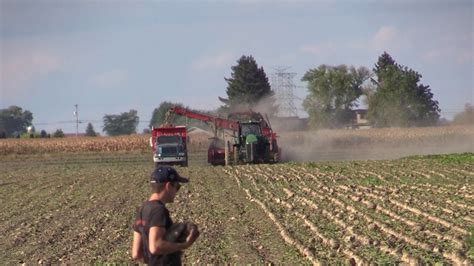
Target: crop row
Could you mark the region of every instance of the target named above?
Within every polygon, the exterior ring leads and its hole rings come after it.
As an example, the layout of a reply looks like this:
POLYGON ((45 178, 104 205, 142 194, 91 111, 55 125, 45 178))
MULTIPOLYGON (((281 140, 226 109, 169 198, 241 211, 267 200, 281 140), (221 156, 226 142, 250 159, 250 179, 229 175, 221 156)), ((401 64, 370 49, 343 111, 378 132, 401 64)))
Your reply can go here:
MULTIPOLYGON (((329 261, 337 263, 345 260, 356 263, 375 261, 379 263, 390 263, 405 262, 410 263, 425 262, 429 263, 442 262, 461 264, 467 263, 464 255, 465 247, 462 241, 468 234, 466 225, 472 224, 471 211, 455 198, 451 198, 443 205, 426 202, 425 198, 418 199, 417 194, 407 194, 397 186, 370 186, 355 184, 345 184, 347 177, 338 172, 330 171, 323 172, 316 168, 277 166, 247 166, 230 169, 227 174, 232 175, 252 200, 258 203, 274 222, 285 239, 313 262, 329 261), (457 220, 449 219, 456 213, 461 213, 457 220), (409 196, 409 202, 404 201, 409 196)), ((367 174, 360 170, 359 174, 367 174)), ((380 175, 375 172, 370 175, 380 175)))

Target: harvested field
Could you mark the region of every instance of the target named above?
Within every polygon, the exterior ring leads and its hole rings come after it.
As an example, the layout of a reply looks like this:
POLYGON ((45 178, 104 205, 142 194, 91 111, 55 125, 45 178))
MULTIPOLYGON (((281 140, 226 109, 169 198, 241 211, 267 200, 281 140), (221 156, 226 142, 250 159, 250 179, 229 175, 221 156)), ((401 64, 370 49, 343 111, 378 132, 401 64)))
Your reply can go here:
MULTIPOLYGON (((180 190, 175 203, 168 205, 175 221, 189 220, 199 224, 201 236, 194 246, 185 252, 184 263, 259 263, 296 264, 325 263, 329 264, 354 263, 360 264, 435 263, 472 265, 474 258, 474 154, 446 155, 410 157, 396 160, 295 163, 225 167, 210 167, 205 164, 205 153, 193 153, 189 168, 178 168, 182 174, 190 177, 191 181, 180 190)), ((136 209, 149 194, 148 176, 153 166, 149 152, 111 152, 53 152, 46 154, 10 154, 0 156, 0 227, 2 231, 0 261, 6 264, 125 262, 130 263, 131 226, 136 209)))

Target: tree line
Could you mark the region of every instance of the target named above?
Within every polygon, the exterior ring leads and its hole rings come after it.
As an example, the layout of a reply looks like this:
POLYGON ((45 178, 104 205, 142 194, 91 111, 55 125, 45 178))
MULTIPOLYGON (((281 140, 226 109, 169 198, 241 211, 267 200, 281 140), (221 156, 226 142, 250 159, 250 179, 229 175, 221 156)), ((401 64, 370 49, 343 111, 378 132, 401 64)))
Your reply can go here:
MULTIPOLYGON (((308 94, 303 101, 302 107, 309 114, 308 123, 311 128, 340 128, 349 125, 354 117, 354 110, 362 101, 368 106, 367 115, 371 125, 375 127, 397 127, 432 126, 437 124, 440 116, 439 102, 435 100, 430 87, 421 83, 422 75, 414 70, 398 63, 385 51, 378 59, 371 72, 367 67, 357 67, 344 65, 332 66, 323 64, 315 68, 309 69, 303 76, 301 80, 307 83, 308 94)), ((212 111, 194 110, 200 112, 225 117, 230 112, 246 110, 250 109, 267 113, 271 116, 277 114, 278 108, 275 97, 275 93, 271 88, 268 78, 263 68, 259 66, 253 57, 243 55, 231 69, 231 76, 225 79, 227 86, 226 90, 227 98, 219 97, 223 105, 216 110, 212 111)), ((16 137, 27 134, 33 134, 26 129, 32 126, 33 114, 29 111, 17 106, 11 106, 5 109, 0 109, 0 138, 11 137, 16 137)), ((136 133, 139 120, 136 109, 118 114, 108 114, 103 117, 103 125, 102 130, 109 136, 132 134, 136 133)), ((183 104, 164 101, 153 110, 149 128, 144 130, 146 132, 164 122, 167 112, 171 106, 175 105, 183 107, 183 104)), ((474 124, 473 105, 467 104, 464 111, 454 116, 453 123, 462 124, 474 124)), ((169 122, 176 124, 185 124, 192 126, 206 127, 205 123, 198 121, 187 121, 185 117, 174 116, 169 122)), ((97 134, 90 122, 86 129, 86 136, 96 136, 97 134)), ((65 136, 59 128, 52 136, 58 137, 65 136)), ((38 137, 49 137, 42 130, 38 137)))

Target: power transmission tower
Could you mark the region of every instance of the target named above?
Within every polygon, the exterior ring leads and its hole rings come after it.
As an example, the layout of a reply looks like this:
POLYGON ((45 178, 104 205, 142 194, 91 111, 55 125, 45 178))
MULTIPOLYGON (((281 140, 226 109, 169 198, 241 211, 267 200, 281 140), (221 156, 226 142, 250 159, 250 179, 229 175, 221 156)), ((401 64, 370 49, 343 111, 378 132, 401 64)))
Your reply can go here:
POLYGON ((276 72, 271 75, 271 86, 276 95, 277 101, 279 105, 279 110, 278 115, 284 117, 297 117, 297 110, 294 104, 295 97, 293 92, 296 87, 292 79, 298 74, 287 72, 290 67, 278 67, 274 68, 276 72))

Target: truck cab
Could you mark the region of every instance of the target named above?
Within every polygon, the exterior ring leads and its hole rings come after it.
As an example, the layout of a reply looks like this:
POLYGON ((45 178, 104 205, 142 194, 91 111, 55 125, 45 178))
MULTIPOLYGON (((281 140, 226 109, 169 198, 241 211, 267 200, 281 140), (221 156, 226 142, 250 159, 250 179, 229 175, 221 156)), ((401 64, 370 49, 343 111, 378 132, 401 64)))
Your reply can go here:
POLYGON ((152 136, 150 139, 150 145, 153 149, 153 160, 156 166, 161 165, 175 165, 187 166, 188 164, 187 144, 186 129, 184 126, 178 126, 174 127, 168 127, 152 128, 152 136))

